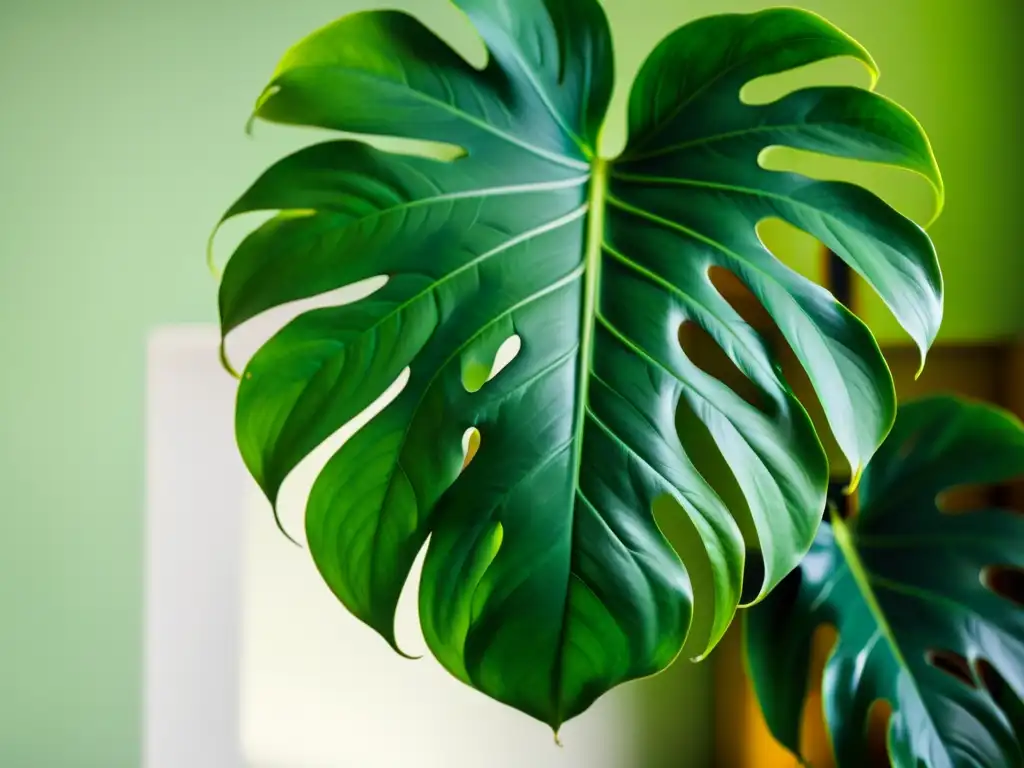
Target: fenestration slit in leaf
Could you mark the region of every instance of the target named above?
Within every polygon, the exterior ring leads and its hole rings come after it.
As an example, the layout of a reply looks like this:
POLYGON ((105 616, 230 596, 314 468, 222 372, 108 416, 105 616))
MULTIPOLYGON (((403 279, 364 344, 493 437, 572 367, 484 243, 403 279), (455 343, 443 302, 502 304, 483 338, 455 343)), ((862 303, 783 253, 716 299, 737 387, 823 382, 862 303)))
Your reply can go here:
POLYGON ((1024 567, 994 564, 983 569, 981 576, 983 584, 994 593, 1020 607, 1024 607, 1024 567))

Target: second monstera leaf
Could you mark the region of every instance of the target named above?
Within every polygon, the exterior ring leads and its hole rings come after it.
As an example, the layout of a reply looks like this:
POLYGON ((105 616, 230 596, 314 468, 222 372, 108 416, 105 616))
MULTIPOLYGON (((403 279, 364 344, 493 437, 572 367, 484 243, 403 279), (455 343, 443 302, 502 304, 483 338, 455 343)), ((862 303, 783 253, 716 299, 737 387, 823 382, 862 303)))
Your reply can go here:
POLYGON ((747 646, 750 672, 769 726, 780 742, 797 753, 812 636, 817 627, 828 622, 837 628, 839 639, 826 664, 823 691, 826 718, 839 768, 866 767, 868 710, 878 700, 888 700, 893 711, 888 732, 888 749, 895 768, 1015 767, 1024 764, 1024 609, 1018 587, 1024 586, 1024 515, 994 505, 953 513, 940 511, 943 496, 957 488, 1024 479, 1024 424, 996 409, 944 397, 903 406, 891 435, 865 471, 859 514, 850 523, 836 518, 821 527, 812 550, 796 572, 748 615, 747 646))
POLYGON ((224 335, 267 309, 382 275, 386 285, 363 301, 306 312, 273 337, 246 366, 238 397, 237 436, 246 464, 272 502, 297 463, 408 372, 401 394, 332 456, 313 488, 305 519, 310 550, 325 580, 348 609, 394 644, 393 613, 414 558, 429 539, 419 595, 422 627, 430 649, 453 674, 491 696, 558 727, 615 684, 664 669, 678 653, 692 621, 691 576, 654 521, 653 502, 669 496, 699 538, 713 574, 713 627, 700 646, 708 649, 721 637, 739 604, 747 549, 735 518, 693 463, 673 423, 681 399, 704 422, 733 472, 757 533, 766 568, 752 594, 763 595, 794 568, 813 540, 827 484, 826 459, 806 411, 793 395, 764 341, 714 288, 708 270, 721 267, 737 276, 767 309, 810 377, 841 447, 855 468, 868 460, 890 427, 896 409, 890 374, 868 329, 828 293, 783 265, 760 243, 754 227, 764 218, 781 218, 821 239, 874 287, 924 351, 933 341, 941 316, 941 280, 932 245, 921 229, 862 188, 763 170, 760 151, 776 144, 904 167, 941 184, 927 140, 911 116, 877 94, 853 88, 810 88, 765 105, 744 104, 739 90, 753 79, 839 55, 874 64, 857 43, 814 15, 792 10, 713 17, 681 28, 655 49, 632 88, 627 149, 617 160, 600 159, 596 146, 614 81, 610 30, 597 0, 456 0, 488 46, 487 66, 474 68, 410 15, 384 10, 351 15, 312 35, 287 53, 256 108, 260 120, 450 144, 455 160, 398 154, 341 138, 300 151, 270 168, 224 216, 275 210, 234 252, 224 274, 219 303, 224 335), (704 329, 760 393, 759 409, 692 363, 678 344, 680 326, 688 321, 704 329), (487 381, 497 350, 514 336, 522 348, 511 364, 487 381), (464 470, 463 436, 477 428, 481 449, 464 470))

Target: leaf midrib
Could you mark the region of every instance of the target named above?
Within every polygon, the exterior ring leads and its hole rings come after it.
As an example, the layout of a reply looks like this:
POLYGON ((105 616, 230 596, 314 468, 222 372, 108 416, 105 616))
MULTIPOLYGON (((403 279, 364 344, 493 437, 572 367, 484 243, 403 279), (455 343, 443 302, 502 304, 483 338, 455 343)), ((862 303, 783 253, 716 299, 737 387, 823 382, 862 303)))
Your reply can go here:
POLYGON ((877 601, 874 590, 871 585, 873 577, 863 564, 857 551, 853 533, 840 516, 834 515, 831 522, 835 543, 852 578, 858 591, 886 641, 898 666, 904 671, 926 715, 933 731, 938 737, 939 742, 944 744, 940 736, 941 732, 934 719, 911 668, 904 657, 894 633, 885 615, 877 601))
POLYGON ((581 471, 583 440, 588 406, 589 381, 593 366, 593 343, 600 286, 602 249, 604 238, 604 217, 608 194, 609 163, 605 158, 595 157, 591 169, 591 179, 587 205, 589 209, 587 237, 583 264, 584 278, 583 298, 580 317, 581 333, 574 416, 574 451, 572 493, 567 504, 569 517, 568 526, 570 541, 570 562, 566 571, 563 614, 558 641, 555 668, 555 721, 553 725, 556 735, 565 718, 563 689, 564 677, 564 659, 569 619, 571 587, 575 561, 574 531, 575 525, 575 502, 577 494, 581 492, 579 480, 581 471))

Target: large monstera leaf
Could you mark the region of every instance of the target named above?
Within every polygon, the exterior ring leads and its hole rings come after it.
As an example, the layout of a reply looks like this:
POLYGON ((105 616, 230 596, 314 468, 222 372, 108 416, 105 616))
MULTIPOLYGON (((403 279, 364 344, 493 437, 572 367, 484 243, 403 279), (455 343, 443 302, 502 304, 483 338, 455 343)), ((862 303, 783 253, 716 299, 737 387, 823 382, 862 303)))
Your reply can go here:
POLYGON ((750 673, 769 726, 781 743, 797 753, 812 633, 825 622, 838 628, 838 641, 826 665, 823 687, 825 714, 839 767, 868 766, 866 737, 869 708, 879 698, 889 701, 893 709, 888 732, 889 753, 895 768, 1014 767, 1024 765, 1024 608, 998 587, 1024 574, 1024 515, 995 507, 954 514, 940 511, 941 495, 961 487, 1024 478, 1024 427, 1014 418, 991 407, 939 397, 902 407, 893 431, 863 475, 860 512, 851 522, 836 518, 821 527, 812 550, 794 574, 748 614, 747 649, 750 673))
POLYGON ((764 341, 717 292, 707 275, 713 266, 732 271, 766 307, 808 372, 839 442, 854 467, 864 465, 890 428, 895 410, 891 377, 870 332, 826 291, 786 268, 759 241, 754 228, 764 218, 781 217, 821 239, 874 286, 924 351, 935 336, 941 313, 941 280, 932 246, 923 231, 862 188, 761 169, 758 154, 776 144, 905 167, 941 184, 926 137, 908 113, 870 91, 813 87, 760 107, 742 103, 739 89, 750 80, 829 57, 848 56, 874 66, 861 46, 816 16, 792 10, 710 18, 682 28, 656 48, 632 89, 627 150, 614 162, 598 156, 597 143, 614 82, 608 23, 597 0, 456 0, 487 44, 488 62, 476 69, 410 15, 386 10, 349 15, 288 51, 255 110, 261 120, 450 145, 454 160, 389 152, 343 138, 304 149, 272 166, 223 217, 255 211, 277 212, 238 246, 224 272, 219 304, 224 334, 268 309, 382 275, 386 285, 360 302, 308 311, 281 330, 247 363, 238 394, 237 436, 246 464, 272 502, 294 466, 408 372, 402 392, 337 451, 314 483, 305 516, 309 547, 323 577, 348 609, 395 645, 394 608, 414 559, 429 539, 419 593, 420 620, 429 648, 454 676, 556 727, 612 686, 665 668, 679 652, 691 624, 693 593, 689 572, 656 524, 651 505, 670 497, 704 547, 713 577, 713 627, 699 647, 708 649, 722 636, 740 600, 746 550, 740 526, 693 462, 673 423, 678 404, 685 400, 714 437, 745 497, 766 567, 752 594, 763 595, 794 568, 813 540, 827 483, 827 462, 808 416, 787 385, 764 341), (689 361, 677 339, 684 321, 704 328, 762 395, 758 409, 689 361), (515 335, 521 351, 498 375, 488 380, 498 348, 515 335), (471 427, 480 431, 480 450, 464 470, 463 437, 471 427))

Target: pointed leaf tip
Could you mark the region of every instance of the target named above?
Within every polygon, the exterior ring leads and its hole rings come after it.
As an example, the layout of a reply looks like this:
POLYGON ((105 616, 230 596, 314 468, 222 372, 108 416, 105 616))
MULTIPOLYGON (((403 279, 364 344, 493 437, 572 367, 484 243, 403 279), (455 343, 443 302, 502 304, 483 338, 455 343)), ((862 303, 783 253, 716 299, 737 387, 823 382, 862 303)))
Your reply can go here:
POLYGON ((390 643, 393 650, 401 657, 407 660, 414 661, 422 660, 423 656, 422 654, 414 655, 409 654, 402 650, 400 646, 399 646, 396 641, 390 643))
POLYGON ((392 626, 383 625, 379 625, 368 617, 361 617, 359 618, 380 635, 395 653, 402 658, 409 661, 418 661, 423 658, 423 654, 413 655, 403 650, 397 639, 395 629, 392 621, 392 626))
POLYGON ((921 350, 919 366, 914 376, 914 380, 916 381, 920 378, 923 373, 926 366, 927 358, 927 354, 926 350, 922 348, 921 350))
POLYGON ((272 510, 276 526, 281 534, 291 543, 300 549, 304 548, 302 544, 287 531, 280 517, 276 501, 272 505, 272 510))
POLYGON ((254 104, 252 112, 245 125, 245 132, 247 136, 252 137, 254 133, 255 122, 259 116, 260 111, 282 88, 278 85, 273 83, 266 87, 254 104))
POLYGON ((844 490, 843 493, 848 496, 852 495, 857 492, 864 470, 864 465, 860 465, 854 469, 850 482, 844 490))

